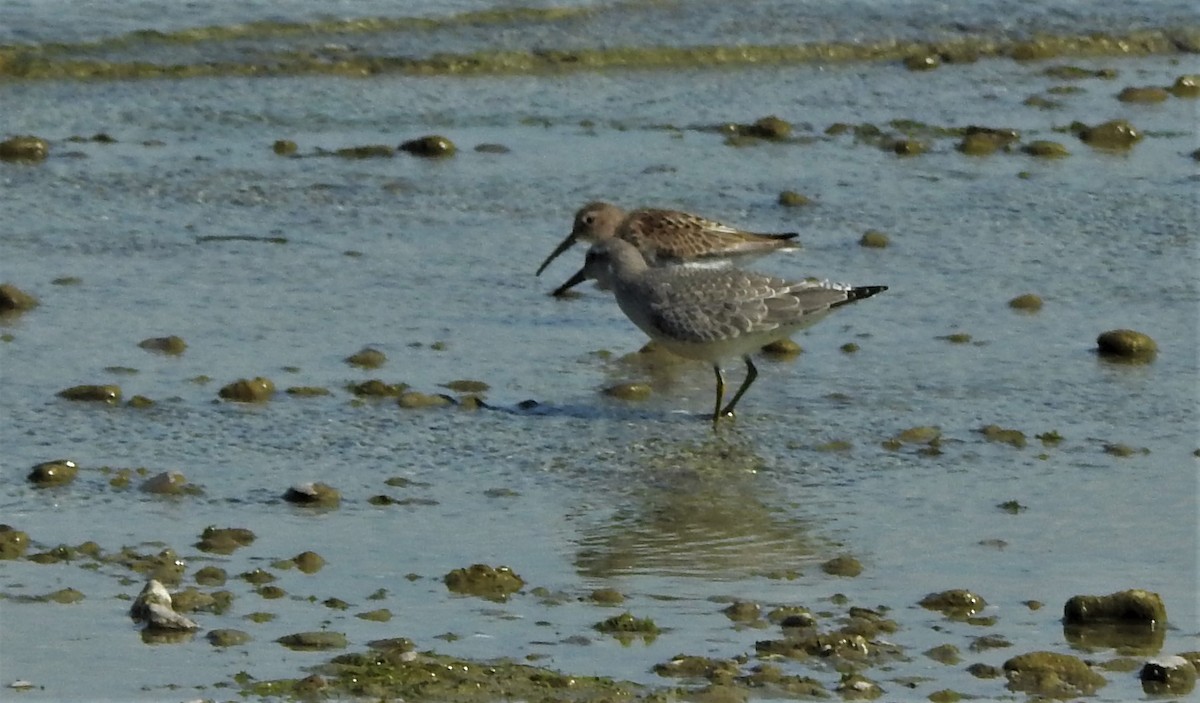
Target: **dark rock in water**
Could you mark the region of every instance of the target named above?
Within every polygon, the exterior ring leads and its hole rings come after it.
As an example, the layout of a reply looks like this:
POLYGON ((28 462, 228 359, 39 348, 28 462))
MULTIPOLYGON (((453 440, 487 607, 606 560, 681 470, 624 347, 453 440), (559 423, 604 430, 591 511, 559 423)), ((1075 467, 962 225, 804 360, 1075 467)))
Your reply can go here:
POLYGON ((345 648, 348 643, 346 636, 341 633, 329 631, 313 631, 296 633, 280 637, 276 641, 290 649, 302 651, 314 651, 345 648))
POLYGON ((380 367, 387 361, 387 357, 383 352, 373 348, 366 347, 345 359, 345 363, 367 369, 374 369, 380 367))
POLYGON ((32 468, 27 479, 36 486, 41 487, 62 486, 74 481, 78 473, 78 467, 74 461, 64 459, 39 463, 32 468))
POLYGON ((1169 98, 1170 94, 1167 89, 1156 86, 1130 86, 1125 88, 1117 95, 1117 99, 1122 102, 1150 104, 1163 102, 1169 98))
POLYGON ((340 504, 340 492, 326 484, 318 482, 310 482, 291 487, 284 495, 284 499, 295 504, 319 507, 331 507, 340 504))
POLYGON ((966 589, 952 589, 941 592, 928 594, 918 603, 924 608, 941 612, 954 619, 961 619, 973 615, 983 609, 987 604, 983 598, 966 589))
POLYGON ((138 346, 148 351, 156 352, 169 355, 181 355, 187 348, 187 343, 179 336, 172 335, 169 336, 145 339, 138 343, 138 346))
POLYGON ((1097 337, 1097 351, 1102 356, 1112 359, 1135 362, 1145 362, 1153 360, 1157 352, 1157 345, 1153 339, 1144 333, 1128 329, 1120 329, 1104 332, 1097 337))
POLYGON ((1165 606, 1159 594, 1139 589, 1132 589, 1103 596, 1077 595, 1069 599, 1065 605, 1063 619, 1065 624, 1090 624, 1115 621, 1153 626, 1165 626, 1167 619, 1165 606))
POLYGON ((205 636, 208 641, 215 647, 223 647, 236 646, 247 643, 252 639, 250 635, 244 631, 233 629, 216 629, 208 632, 205 636))
POLYGON ((1113 120, 1091 127, 1085 125, 1078 129, 1077 134, 1082 141, 1094 147, 1109 149, 1128 149, 1141 140, 1143 135, 1131 124, 1125 120, 1113 120))
POLYGON ((0 284, 0 313, 7 313, 11 312, 15 313, 27 311, 37 306, 38 302, 35 297, 23 291, 14 285, 8 283, 0 284))
POLYGON ((1175 81, 1168 91, 1177 98, 1195 98, 1200 97, 1200 75, 1181 75, 1175 81))
POLYGON ((281 139, 275 141, 272 146, 273 151, 276 155, 285 156, 295 154, 298 149, 297 143, 291 140, 281 139))
POLYGON ((1190 693, 1195 687, 1197 676, 1196 666, 1189 660, 1181 656, 1170 656, 1152 660, 1145 663, 1139 674, 1144 692, 1155 696, 1181 696, 1190 693))
POLYGON ((1061 158, 1071 155, 1065 146, 1058 142, 1047 140, 1035 140, 1023 146, 1021 150, 1028 155, 1041 158, 1061 158))
POLYGON ((116 385, 100 385, 88 384, 71 387, 60 391, 57 395, 68 400, 90 402, 101 402, 111 404, 115 404, 120 402, 122 395, 120 387, 116 385))
POLYGON ((453 156, 458 149, 451 140, 439 135, 430 135, 406 141, 400 145, 399 149, 415 156, 430 158, 443 158, 453 156))
POLYGON ((28 548, 29 539, 27 533, 17 530, 6 524, 0 524, 0 560, 13 559, 19 558, 23 556, 28 548))

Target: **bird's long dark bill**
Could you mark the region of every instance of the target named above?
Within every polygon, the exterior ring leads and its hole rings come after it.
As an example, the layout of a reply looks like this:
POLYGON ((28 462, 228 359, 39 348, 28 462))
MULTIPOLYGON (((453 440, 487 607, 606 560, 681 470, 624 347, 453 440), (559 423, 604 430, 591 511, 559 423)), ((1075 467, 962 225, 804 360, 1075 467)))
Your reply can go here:
POLYGON ((585 281, 586 279, 584 267, 582 268, 563 284, 553 291, 552 296, 559 297, 566 293, 569 289, 585 281))
POLYGON ((538 269, 535 275, 540 275, 549 264, 556 258, 572 246, 576 241, 573 233, 565 238, 542 263, 538 269))

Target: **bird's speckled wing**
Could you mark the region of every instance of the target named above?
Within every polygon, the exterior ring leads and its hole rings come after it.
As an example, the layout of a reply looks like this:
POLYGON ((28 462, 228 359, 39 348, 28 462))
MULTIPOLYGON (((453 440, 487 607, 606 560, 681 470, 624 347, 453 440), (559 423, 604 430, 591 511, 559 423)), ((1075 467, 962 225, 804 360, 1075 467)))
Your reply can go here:
POLYGON ((617 235, 635 245, 652 264, 682 262, 760 254, 776 250, 796 248, 789 240, 795 237, 796 233, 764 234, 745 231, 712 220, 673 210, 640 210, 630 214, 618 230, 617 235))

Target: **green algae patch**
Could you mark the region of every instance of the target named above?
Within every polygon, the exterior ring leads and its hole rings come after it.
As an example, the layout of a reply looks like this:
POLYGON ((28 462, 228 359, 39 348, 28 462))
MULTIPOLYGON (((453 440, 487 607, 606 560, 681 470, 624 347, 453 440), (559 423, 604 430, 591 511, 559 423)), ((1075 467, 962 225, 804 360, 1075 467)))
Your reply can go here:
POLYGON ((219 528, 215 526, 209 526, 202 531, 200 539, 194 546, 205 552, 225 555, 232 554, 236 549, 252 544, 256 538, 255 534, 250 530, 245 528, 219 528))
POLYGON ((490 390, 490 385, 483 381, 468 379, 457 379, 440 385, 454 392, 463 393, 482 394, 490 390))
POLYGON ((821 566, 822 571, 827 574, 836 576, 853 578, 859 576, 862 572, 863 568, 860 562, 852 556, 846 555, 840 555, 824 562, 821 566))
POLYGON ((332 395, 332 392, 327 388, 316 386, 293 386, 285 389, 286 394, 293 397, 304 398, 308 398, 332 395))
POLYGON ((0 314, 25 312, 34 308, 39 304, 36 298, 10 283, 2 283, 0 287, 0 314))
POLYGON ((1104 332, 1096 338, 1097 351, 1103 358, 1133 363, 1146 363, 1152 361, 1156 356, 1158 349, 1156 342, 1149 335, 1130 329, 1118 329, 1104 332))
POLYGON ((116 385, 85 384, 71 387, 60 391, 57 395, 67 400, 82 402, 96 402, 114 405, 120 402, 122 395, 120 387, 116 385))
POLYGON ((1021 151, 1026 154, 1038 158, 1064 158, 1070 155, 1069 150, 1062 144, 1058 142, 1050 140, 1036 140, 1022 146, 1021 151))
POLYGON ((1001 150, 1006 150, 1013 144, 1019 140, 1020 136, 1016 130, 973 126, 968 126, 956 148, 960 152, 970 156, 986 156, 1001 150))
POLYGON ((187 495, 196 496, 203 494, 203 489, 187 480, 183 473, 177 471, 165 471, 157 474, 145 480, 138 488, 142 492, 155 495, 172 496, 183 496, 187 495))
POLYGON ((1021 431, 1016 429, 1004 428, 994 424, 989 424, 976 430, 989 442, 1007 444, 1016 448, 1024 448, 1027 442, 1025 434, 1021 431))
POLYGON ((23 135, 9 138, 0 142, 0 161, 23 163, 37 163, 45 160, 49 154, 49 144, 45 139, 31 135, 23 135))
POLYGON ((906 445, 919 445, 934 446, 940 442, 941 430, 935 426, 915 426, 901 431, 883 443, 885 449, 896 450, 906 445))
POLYGON ((51 592, 39 597, 40 600, 62 604, 73 604, 81 601, 85 599, 84 594, 76 589, 68 587, 51 592))
POLYGON ((302 573, 309 575, 313 574, 321 570, 324 566, 326 562, 320 555, 312 551, 305 551, 295 556, 291 560, 302 573))
POLYGON ((138 343, 139 347, 148 351, 162 354, 175 356, 183 354, 187 347, 186 341, 180 337, 175 335, 161 337, 149 338, 143 340, 138 343))
POLYGON ((786 190, 780 192, 777 198, 777 202, 780 206, 791 208, 807 206, 812 203, 811 198, 798 192, 790 190, 786 190))
POLYGON ((792 124, 776 116, 772 115, 761 118, 750 124, 730 124, 723 126, 722 130, 728 135, 726 143, 733 146, 741 146, 751 144, 757 141, 788 141, 791 137, 793 130, 792 124))
POLYGON ((280 156, 290 156, 294 154, 298 151, 298 146, 295 141, 284 139, 280 139, 273 142, 272 147, 273 153, 280 156))
POLYGON ((218 587, 224 585, 227 579, 227 575, 224 569, 212 565, 200 568, 193 576, 193 578, 197 584, 209 587, 218 587))
MULTIPOLYGON (((551 670, 507 661, 481 662, 459 659, 430 652, 417 652, 409 642, 406 646, 381 646, 364 653, 343 653, 317 668, 322 697, 329 700, 358 699, 422 701, 454 701, 458 703, 490 703, 500 700, 558 701, 565 702, 642 700, 643 689, 636 684, 599 677, 565 675, 551 670)), ((305 679, 262 681, 242 680, 242 694, 249 696, 312 698, 313 676, 305 679)))
POLYGON ((936 646, 924 652, 925 656, 944 665, 955 665, 961 662, 961 658, 959 650, 955 645, 948 643, 936 646))
POLYGON ((353 354, 345 358, 345 362, 350 365, 366 369, 375 369, 380 367, 387 361, 387 357, 382 351, 369 347, 364 348, 353 354))
POLYGON ((336 149, 333 154, 338 157, 349 159, 389 158, 395 156, 395 151, 391 146, 385 145, 361 145, 336 149))
POLYGON ((356 614, 356 618, 367 621, 380 622, 389 622, 393 616, 391 611, 387 607, 369 611, 356 614))
POLYGON ((414 156, 426 158, 447 158, 453 156, 457 151, 456 145, 449 139, 440 135, 429 135, 406 141, 399 145, 399 149, 414 156))
POLYGON ((881 687, 873 681, 858 673, 847 673, 842 676, 834 690, 845 700, 871 700, 877 698, 883 694, 881 687))
POLYGON ((329 631, 312 631, 295 633, 280 637, 276 641, 284 646, 297 651, 320 651, 334 649, 344 649, 348 643, 345 634, 329 631))
POLYGON ((674 657, 669 661, 657 664, 652 669, 656 675, 670 678, 703 679, 716 683, 728 684, 740 675, 740 665, 736 660, 711 658, 707 657, 681 654, 674 657))
POLYGON ((274 383, 265 377, 256 377, 252 379, 240 379, 221 388, 218 393, 220 398, 236 402, 249 403, 263 403, 269 401, 276 391, 274 383))
POLYGON ((985 608, 987 604, 983 598, 966 589, 951 589, 945 591, 927 594, 919 603, 923 608, 940 612, 953 620, 964 620, 985 608))
POLYGON ((1003 668, 1008 679, 1008 689, 1051 698, 1070 698, 1092 695, 1108 683, 1105 678, 1091 669, 1085 662, 1075 656, 1046 651, 1038 651, 1016 656, 1004 662, 1003 668))
POLYGON ((33 467, 27 477, 28 481, 38 488, 63 486, 69 484, 75 480, 78 474, 78 465, 72 460, 63 459, 39 463, 33 467))
POLYGON ((443 394, 428 394, 417 391, 403 391, 397 398, 397 403, 401 408, 408 409, 419 409, 450 406, 455 403, 453 398, 443 394))
POLYGON ((877 230, 872 229, 863 233, 859 240, 859 245, 865 248, 881 249, 890 246, 890 239, 887 234, 877 230))
POLYGON ((726 617, 735 622, 753 622, 759 620, 761 612, 761 606, 756 603, 748 601, 736 601, 722 610, 726 617))
POLYGON ((609 588, 601 588, 593 591, 588 595, 588 599, 593 602, 600 605, 613 606, 621 604, 625 601, 625 596, 620 592, 615 589, 609 588))
POLYGON ((647 644, 656 638, 661 631, 651 618, 637 618, 627 611, 621 614, 608 618, 593 625, 593 628, 602 633, 613 635, 623 642, 627 642, 636 637, 641 637, 647 644))
POLYGON ((450 591, 458 594, 475 596, 496 601, 504 601, 512 594, 520 590, 525 584, 524 580, 507 566, 494 567, 483 564, 474 564, 469 567, 456 569, 445 575, 443 581, 450 591))

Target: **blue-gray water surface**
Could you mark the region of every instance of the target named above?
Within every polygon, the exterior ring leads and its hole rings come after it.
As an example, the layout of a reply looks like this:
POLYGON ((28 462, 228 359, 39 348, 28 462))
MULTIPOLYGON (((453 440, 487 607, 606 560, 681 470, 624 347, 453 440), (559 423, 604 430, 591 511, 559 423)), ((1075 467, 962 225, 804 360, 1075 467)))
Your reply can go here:
MULTIPOLYGON (((406 636, 422 648, 479 660, 531 658, 541 667, 670 687, 651 667, 681 653, 755 660, 755 643, 778 632, 733 624, 721 611, 731 599, 832 610, 831 598, 888 609, 907 657, 866 673, 894 700, 922 700, 940 688, 991 699, 1018 695, 963 668, 1045 648, 1106 662, 1120 652, 1073 650, 1059 621, 1067 598, 1140 587, 1162 595, 1170 620, 1161 655, 1200 649, 1197 594, 1200 299, 1197 246, 1197 101, 1174 97, 1153 106, 1116 101, 1124 85, 1165 85, 1198 68, 1194 53, 1180 56, 1070 60, 1071 65, 1118 75, 1065 81, 1044 72, 1058 63, 993 59, 916 74, 899 65, 854 63, 507 76, 0 82, 0 133, 47 138, 51 157, 38 164, 0 163, 0 279, 39 297, 38 308, 0 323, 0 522, 29 533, 33 553, 94 540, 107 552, 175 550, 188 564, 183 584, 204 564, 224 567, 236 600, 225 614, 194 613, 202 629, 246 629, 251 643, 219 650, 200 636, 179 644, 145 645, 127 611, 144 581, 120 566, 0 560, 0 684, 32 683, 16 700, 222 700, 236 697, 233 676, 299 677, 326 655, 287 650, 272 640, 288 633, 326 628, 345 633, 356 650, 377 638, 406 636), (646 364, 628 357, 646 342, 606 293, 587 287, 567 301, 546 296, 582 262, 580 247, 533 275, 585 201, 684 209, 758 231, 799 231, 802 251, 754 263, 761 271, 890 287, 799 335, 799 357, 759 360, 760 376, 728 426, 711 431, 712 370, 697 362, 646 364), (1041 160, 1015 150, 976 158, 957 152, 955 137, 926 136, 929 152, 906 158, 827 128, 836 123, 888 125, 899 118, 947 128, 981 124, 1065 144, 1069 157, 1041 160), (436 394, 456 378, 486 381, 488 409, 403 409, 390 401, 356 402, 346 386, 373 377, 436 394), (511 566, 528 586, 504 604, 450 594, 441 579, 448 571, 475 563, 511 566), (454 158, 339 159, 325 152, 438 133, 459 145, 454 158), (602 586, 627 595, 623 608, 666 629, 655 641, 624 645, 591 627, 618 611, 586 600, 602 586), (916 605, 926 593, 966 587, 987 599, 993 626, 950 621, 916 605), (1097 334, 1125 327, 1151 335, 1161 351, 1149 364, 1110 363, 1095 354, 1097 334), (168 498, 109 484, 117 468, 181 472, 203 495, 168 498), (798 140, 731 147, 716 126, 772 115, 792 121, 798 140), (1129 151, 1093 150, 1063 128, 1126 118, 1146 136, 1129 151), (147 409, 66 401, 56 392, 83 383, 112 383, 156 402, 147 409), (339 509, 315 513, 280 499, 290 485, 320 480, 342 491, 339 509), (194 547, 207 525, 248 527, 258 540, 228 557, 194 547), (255 375, 271 378, 281 391, 265 405, 219 401, 218 387, 255 375), (34 464, 63 457, 78 461, 81 476, 66 488, 37 489, 24 478, 34 464), (265 600, 235 575, 258 568, 275 571, 288 598, 265 600), (941 452, 884 444, 906 428, 937 426, 941 452), (138 341, 179 334, 189 346, 179 358, 148 353, 138 341), (307 549, 328 562, 313 576, 272 566, 307 549), (652 396, 634 403, 600 393, 622 381, 649 381, 652 396), (847 553, 865 566, 856 579, 826 575, 819 565, 847 553), (383 367, 364 372, 343 360, 367 345, 388 355, 383 367), (1026 447, 989 441, 979 430, 991 424, 1024 432, 1026 447), (921 653, 947 641, 965 651, 961 665, 943 665, 921 653), (85 594, 77 604, 24 601, 67 586, 85 594), (1013 311, 1007 301, 1028 292, 1046 301, 1038 313, 1013 311), (967 653, 974 636, 1000 634, 1012 646, 967 653), (868 228, 890 236, 885 250, 858 245, 868 228), (777 204, 784 189, 813 199, 802 209, 777 204), (292 397, 288 386, 325 386, 330 396, 292 397), (272 154, 276 139, 295 140, 299 158, 272 154), (379 607, 395 614, 386 624, 354 617, 379 607), (1031 94, 1054 99, 1056 110, 1024 104, 1031 94), (376 507, 367 500, 383 493, 403 502, 376 507), (321 605, 330 596, 350 602, 344 612, 321 605), (245 618, 256 610, 277 615, 260 625, 245 618), (102 132, 116 143, 69 139, 102 132)), ((85 40, 160 25, 155 3, 137 3, 96 30, 48 14, 74 5, 20 2, 4 41, 85 40)), ((272 3, 238 3, 183 27, 280 18, 272 3)), ((1097 701, 1145 699, 1135 671, 1108 671, 1097 701)), ((840 38, 867 31, 858 15, 809 2, 840 38)), ((940 4, 904 3, 896 35, 912 34, 940 4)), ((764 2, 741 25, 748 34, 789 9, 764 2)), ((835 685, 839 671, 799 660, 781 666, 835 685)), ((994 3, 978 19, 985 24, 1034 24, 994 3)), ((1165 26, 1184 10, 1165 2, 1140 15, 1165 26)), ((427 3, 413 15, 480 9, 466 3, 427 3)), ((316 2, 284 20, 320 17, 316 2)), ((384 15, 387 5, 336 13, 384 15)))

